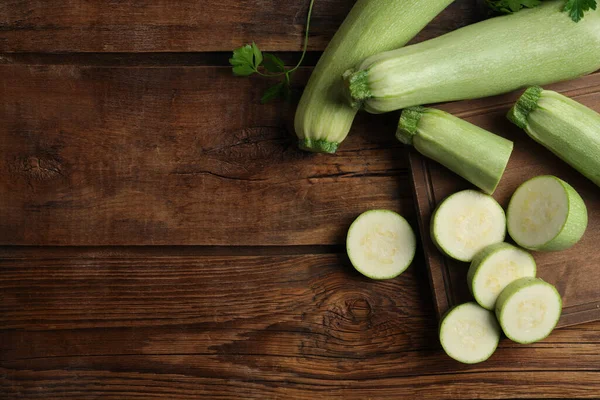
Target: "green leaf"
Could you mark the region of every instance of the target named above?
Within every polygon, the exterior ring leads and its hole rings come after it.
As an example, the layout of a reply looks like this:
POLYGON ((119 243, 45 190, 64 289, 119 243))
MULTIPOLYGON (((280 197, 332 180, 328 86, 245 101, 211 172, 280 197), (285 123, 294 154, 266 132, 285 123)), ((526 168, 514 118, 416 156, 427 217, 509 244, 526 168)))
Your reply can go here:
POLYGON ((507 0, 508 6, 508 7, 512 12, 516 12, 520 10, 523 7, 520 1, 521 0, 507 0))
POLYGON ((590 9, 595 10, 597 5, 595 0, 567 0, 567 1, 563 10, 568 13, 573 21, 578 22, 584 17, 584 13, 590 9))
POLYGON ((251 75, 256 72, 254 68, 250 65, 237 65, 233 67, 233 71, 234 75, 239 76, 247 76, 251 75))
POLYGON ((233 68, 233 73, 238 76, 248 76, 255 73, 264 77, 275 77, 284 80, 266 90, 261 99, 262 104, 279 97, 282 97, 288 100, 292 98, 292 93, 290 81, 293 72, 299 68, 307 52, 308 44, 310 23, 313 7, 315 0, 310 0, 307 17, 306 28, 304 38, 304 44, 300 60, 295 67, 287 70, 282 60, 273 54, 263 53, 254 42, 234 50, 232 58, 228 59, 233 68), (259 69, 262 65, 267 73, 259 69))
POLYGON ((255 43, 253 41, 252 46, 253 54, 254 58, 253 65, 255 69, 256 69, 260 66, 263 61, 263 56, 261 51, 255 43))
POLYGON ((542 0, 486 0, 487 7, 494 12, 508 14, 516 12, 524 8, 532 8, 540 5, 542 0))
POLYGON ((486 3, 489 9, 494 13, 501 13, 503 14, 512 13, 508 3, 508 0, 487 0, 486 3))
POLYGON ((233 57, 228 60, 232 66, 245 65, 253 66, 253 60, 254 54, 253 49, 251 45, 246 45, 241 47, 234 50, 233 53, 233 57))
MULTIPOLYGON (((532 8, 540 5, 542 0, 486 0, 486 4, 491 11, 495 13, 501 13, 508 14, 516 12, 524 8, 532 8)), ((585 12, 589 10, 595 10, 597 6, 597 0, 567 0, 563 10, 568 13, 571 19, 576 22, 580 21, 584 16, 585 12)))
POLYGON ((284 95, 284 82, 281 82, 267 89, 263 95, 261 99, 261 103, 266 103, 284 95))
POLYGON ((268 72, 275 73, 285 72, 285 65, 283 61, 278 57, 270 53, 264 53, 264 61, 263 65, 268 72))

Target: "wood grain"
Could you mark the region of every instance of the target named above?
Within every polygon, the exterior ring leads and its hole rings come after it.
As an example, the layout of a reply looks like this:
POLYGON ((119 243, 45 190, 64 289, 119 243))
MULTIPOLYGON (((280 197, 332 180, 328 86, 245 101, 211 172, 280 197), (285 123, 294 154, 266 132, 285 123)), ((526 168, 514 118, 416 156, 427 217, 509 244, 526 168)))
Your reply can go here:
MULTIPOLYGON (((51 2, 16 0, 0 2, 0 52, 186 52, 229 51, 243 44, 255 41, 263 50, 276 51, 301 51, 309 0, 298 1, 290 0, 203 1, 191 0, 135 0, 104 2, 99 1, 57 0, 51 2)), ((319 0, 315 3, 311 29, 310 50, 323 50, 353 5, 354 0, 319 0)), ((427 39, 463 26, 478 18, 474 0, 458 0, 419 35, 418 40, 427 39)))
MULTIPOLYGON (((445 104, 440 107, 483 128, 514 141, 515 148, 503 178, 494 195, 501 205, 506 208, 511 196, 520 184, 535 176, 548 174, 557 176, 571 184, 582 196, 588 209, 588 228, 582 240, 577 245, 566 251, 549 253, 533 252, 538 268, 538 276, 555 285, 563 298, 563 314, 558 326, 571 325, 600 319, 600 254, 597 250, 597 244, 600 240, 600 191, 598 187, 527 136, 525 132, 510 123, 504 116, 521 92, 485 99, 445 104)), ((450 307, 470 299, 466 279, 468 264, 449 260, 438 251, 428 235, 431 215, 437 204, 450 194, 462 189, 470 188, 468 183, 436 163, 426 159, 413 151, 410 156, 419 214, 419 220, 434 299, 439 316, 450 307)), ((548 86, 547 88, 561 92, 593 109, 600 111, 600 72, 576 80, 548 86)))
MULTIPOLYGON (((66 65, 0 65, 0 171, 0 244, 39 245, 191 245, 323 245, 343 243, 346 228, 359 213, 372 208, 391 208, 411 218, 413 214, 412 195, 408 188, 407 161, 404 150, 393 137, 396 115, 383 118, 361 115, 352 134, 335 156, 317 155, 299 151, 290 124, 295 106, 281 103, 262 105, 257 101, 268 82, 233 77, 227 67, 93 67, 66 65)), ((310 70, 304 70, 296 79, 301 84, 310 70)))
POLYGON ((600 392, 600 356, 597 352, 600 324, 596 323, 558 330, 543 342, 523 347, 504 339, 495 355, 487 363, 471 366, 457 364, 442 353, 437 342, 436 325, 420 260, 396 280, 375 282, 356 274, 342 255, 200 256, 186 249, 151 254, 145 249, 2 249, 0 253, 0 392, 10 398, 119 398, 180 399, 197 397, 248 398, 396 398, 400 395, 430 399, 489 398, 515 397, 528 398, 554 397, 593 398, 600 392))

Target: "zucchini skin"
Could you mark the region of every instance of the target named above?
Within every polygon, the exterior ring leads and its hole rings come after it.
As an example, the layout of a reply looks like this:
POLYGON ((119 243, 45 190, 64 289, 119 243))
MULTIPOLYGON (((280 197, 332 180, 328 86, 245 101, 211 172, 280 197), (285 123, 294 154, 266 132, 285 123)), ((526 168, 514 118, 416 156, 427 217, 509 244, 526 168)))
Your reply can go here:
POLYGON ((344 102, 343 89, 340 78, 345 71, 373 54, 402 47, 454 0, 358 0, 322 55, 310 78, 301 98, 296 114, 294 124, 300 148, 311 152, 335 153, 339 144, 346 138, 357 111, 344 102))
POLYGON ((400 49, 375 55, 367 59, 355 69, 344 73, 350 104, 361 107, 372 113, 382 113, 417 105, 485 97, 508 92, 533 85, 543 85, 574 78, 600 69, 600 8, 588 12, 583 20, 576 24, 562 12, 564 1, 548 1, 535 8, 522 10, 514 14, 489 19, 454 31, 437 38, 400 49))
POLYGON ((540 87, 532 87, 527 89, 508 114, 508 119, 524 130, 528 135, 600 187, 600 114, 589 108, 563 95, 553 91, 544 90, 540 87))

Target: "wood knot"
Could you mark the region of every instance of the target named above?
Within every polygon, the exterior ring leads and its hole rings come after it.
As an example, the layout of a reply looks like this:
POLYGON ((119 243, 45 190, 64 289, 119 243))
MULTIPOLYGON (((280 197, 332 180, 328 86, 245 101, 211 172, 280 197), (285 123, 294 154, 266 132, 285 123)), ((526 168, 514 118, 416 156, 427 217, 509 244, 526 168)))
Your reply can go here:
POLYGON ((348 313, 353 319, 358 321, 363 320, 367 320, 371 317, 372 310, 371 306, 369 302, 366 298, 360 298, 352 300, 347 302, 348 306, 348 313))
POLYGON ((334 336, 338 335, 334 332, 352 332, 357 333, 367 331, 371 328, 371 320, 373 316, 372 307, 368 299, 364 296, 355 294, 350 298, 346 298, 330 306, 328 312, 324 315, 323 324, 334 336))
POLYGON ((46 181, 56 179, 63 176, 62 167, 61 162, 57 159, 52 157, 36 156, 30 156, 26 157, 18 158, 13 166, 14 172, 26 177, 30 181, 34 180, 37 181, 46 181))

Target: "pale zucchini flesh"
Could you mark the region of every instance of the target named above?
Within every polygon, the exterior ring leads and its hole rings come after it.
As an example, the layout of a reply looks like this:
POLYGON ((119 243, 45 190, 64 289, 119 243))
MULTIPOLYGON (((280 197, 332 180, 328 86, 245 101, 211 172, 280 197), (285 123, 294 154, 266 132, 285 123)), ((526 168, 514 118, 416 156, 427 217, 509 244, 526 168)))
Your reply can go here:
POLYGON ((470 302, 455 307, 448 312, 440 322, 439 336, 441 344, 445 352, 452 358, 462 363, 471 364, 482 362, 488 359, 495 351, 498 345, 500 338, 500 328, 493 313, 481 307, 475 303, 470 302))
POLYGON ((435 245, 445 254, 454 259, 465 262, 470 262, 476 254, 487 246, 504 241, 506 232, 506 219, 504 211, 493 197, 474 190, 466 190, 451 195, 442 202, 433 213, 430 226, 432 239, 435 245))
POLYGON ((514 193, 509 204, 507 214, 508 233, 518 245, 527 249, 541 251, 555 251, 564 250, 576 244, 583 236, 587 227, 588 221, 587 209, 582 198, 568 183, 554 176, 546 175, 532 178, 521 185, 514 193))
POLYGON ((579 23, 575 23, 562 13, 565 1, 545 1, 539 6, 509 15, 493 18, 465 27, 428 41, 369 57, 355 69, 343 74, 352 106, 361 107, 372 113, 381 113, 413 106, 458 100, 479 98, 508 92, 532 85, 542 85, 574 78, 600 69, 600 7, 596 10, 590 10, 579 23))
POLYGON ((508 243, 498 243, 487 247, 477 253, 470 266, 467 277, 468 285, 471 293, 479 305, 489 310, 494 310, 495 304, 498 297, 502 291, 507 285, 520 278, 525 277, 536 277, 536 264, 532 255, 525 251, 508 243))
POLYGON ((402 47, 438 14, 453 0, 404 0, 400 3, 395 0, 358 0, 322 55, 305 88, 295 116, 295 130, 299 140, 299 144, 302 149, 315 152, 334 153, 339 145, 346 137, 357 112, 344 101, 343 86, 340 81, 343 72, 374 54, 402 47))
POLYGON ((385 210, 371 210, 360 215, 349 228, 347 236, 347 253, 351 262, 357 271, 372 279, 390 279, 399 275, 409 267, 414 257, 416 250, 416 237, 409 223, 401 216, 393 211, 385 210))
POLYGON ((537 342, 547 337, 557 325, 562 311, 562 298, 554 286, 538 278, 525 277, 513 282, 506 287, 498 298, 496 306, 496 316, 506 336, 515 342, 525 344, 537 342))
POLYGON ((508 118, 518 126, 524 129, 529 136, 566 162, 597 185, 600 186, 600 114, 593 110, 563 95, 553 91, 544 90, 540 87, 528 88, 508 114, 508 118))
POLYGON ((399 123, 396 136, 403 143, 414 146, 421 154, 438 162, 487 193, 492 194, 498 185, 509 161, 513 148, 513 142, 445 112, 437 109, 420 107, 413 107, 403 111, 399 123))

